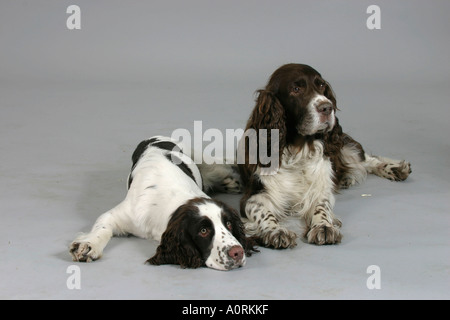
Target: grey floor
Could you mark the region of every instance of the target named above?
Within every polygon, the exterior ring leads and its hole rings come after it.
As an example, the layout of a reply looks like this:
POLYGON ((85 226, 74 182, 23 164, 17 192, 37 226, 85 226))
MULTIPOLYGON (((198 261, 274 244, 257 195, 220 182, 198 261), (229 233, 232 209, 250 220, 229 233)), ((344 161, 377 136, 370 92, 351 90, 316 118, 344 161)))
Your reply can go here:
MULTIPOLYGON (((381 8, 381 30, 368 30, 366 25, 368 1, 234 1, 150 2, 130 1, 125 5, 118 1, 76 1, 82 11, 82 30, 68 31, 65 25, 69 1, 3 1, 0 6, 0 299, 450 299, 449 207, 450 203, 450 108, 449 19, 450 5, 448 1, 377 1, 381 8), (254 91, 262 87, 275 69, 286 62, 300 62, 312 65, 331 83, 338 97, 339 117, 345 131, 362 143, 369 153, 411 161, 413 172, 407 182, 395 183, 371 175, 365 183, 338 194, 335 212, 343 221, 343 242, 335 246, 313 246, 299 240, 297 248, 286 250, 263 249, 249 259, 245 267, 226 273, 205 268, 189 270, 173 266, 150 266, 143 263, 155 252, 157 242, 134 238, 114 238, 106 248, 102 259, 90 264, 73 263, 66 247, 79 231, 88 231, 97 217, 123 199, 131 154, 139 141, 156 134, 169 135, 179 127, 193 132, 194 120, 202 120, 203 132, 211 127, 221 130, 243 128, 254 102, 254 91), (381 289, 369 289, 367 268, 372 265, 379 266, 381 289), (80 289, 69 289, 71 268, 75 264, 80 270, 80 289)), ((219 198, 238 208, 239 196, 220 194, 219 198)), ((293 220, 292 225, 300 234, 302 226, 293 220)))

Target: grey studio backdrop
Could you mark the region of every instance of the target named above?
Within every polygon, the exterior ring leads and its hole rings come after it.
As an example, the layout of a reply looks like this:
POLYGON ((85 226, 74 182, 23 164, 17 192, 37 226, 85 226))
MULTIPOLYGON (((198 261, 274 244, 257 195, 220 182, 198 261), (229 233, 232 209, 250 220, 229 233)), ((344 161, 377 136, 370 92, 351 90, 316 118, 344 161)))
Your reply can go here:
MULTIPOLYGON (((450 1, 336 1, 233 1, 44 1, 0 0, 0 299, 384 299, 449 299, 449 202, 450 159, 449 136, 450 66, 449 61, 450 1), (335 246, 313 246, 299 240, 296 248, 288 250, 264 250, 248 259, 246 267, 226 273, 204 268, 191 270, 173 266, 148 266, 143 262, 154 254, 158 243, 136 238, 114 238, 106 248, 102 259, 90 264, 73 263, 66 248, 79 231, 88 231, 97 217, 123 199, 131 155, 138 142, 153 135, 170 135, 177 127, 193 131, 194 121, 202 121, 203 132, 211 127, 221 130, 243 128, 254 103, 254 91, 264 86, 269 76, 279 66, 290 61, 313 65, 331 83, 337 95, 340 121, 346 131, 363 144, 367 152, 411 161, 413 172, 407 182, 395 183, 371 175, 365 183, 338 193, 335 212, 343 221, 343 242, 335 246), (80 30, 69 30, 67 8, 75 3, 81 9, 80 30), (380 7, 381 29, 369 30, 367 7, 374 4, 380 7)), ((238 208, 239 196, 219 194, 219 198, 238 208)))

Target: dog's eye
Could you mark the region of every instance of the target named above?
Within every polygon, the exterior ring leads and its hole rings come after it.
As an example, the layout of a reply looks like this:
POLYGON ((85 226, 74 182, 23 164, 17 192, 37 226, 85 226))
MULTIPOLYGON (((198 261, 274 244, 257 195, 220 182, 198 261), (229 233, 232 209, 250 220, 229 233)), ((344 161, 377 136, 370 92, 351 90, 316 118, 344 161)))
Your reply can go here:
POLYGON ((323 90, 324 89, 326 85, 324 84, 326 83, 320 80, 316 80, 316 86, 321 90, 323 90))
POLYGON ((291 91, 294 94, 299 94, 303 93, 306 89, 306 82, 302 80, 294 82, 292 86, 291 91))
POLYGON ((210 231, 208 228, 204 227, 205 228, 201 228, 199 232, 199 235, 203 237, 205 237, 209 235, 210 231))
POLYGON ((226 227, 231 231, 232 229, 232 225, 231 221, 227 221, 226 223, 226 227))
POLYGON ((294 86, 291 91, 292 91, 293 94, 301 94, 303 93, 305 88, 300 86, 294 86))

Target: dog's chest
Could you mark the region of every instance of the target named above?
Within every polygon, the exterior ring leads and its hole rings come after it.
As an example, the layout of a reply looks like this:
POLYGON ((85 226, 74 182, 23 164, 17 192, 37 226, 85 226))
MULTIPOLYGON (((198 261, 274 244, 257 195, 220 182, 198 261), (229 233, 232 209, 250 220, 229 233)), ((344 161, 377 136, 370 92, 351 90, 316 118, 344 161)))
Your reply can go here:
POLYGON ((284 210, 290 211, 294 214, 303 214, 310 202, 315 200, 318 195, 328 190, 332 184, 332 178, 333 174, 330 160, 323 155, 323 144, 317 141, 311 147, 306 146, 301 150, 297 152, 292 152, 292 150, 285 149, 283 154, 282 163, 277 173, 273 175, 261 176, 261 181, 264 185, 266 191, 271 198, 279 200, 274 203, 284 203, 284 210))

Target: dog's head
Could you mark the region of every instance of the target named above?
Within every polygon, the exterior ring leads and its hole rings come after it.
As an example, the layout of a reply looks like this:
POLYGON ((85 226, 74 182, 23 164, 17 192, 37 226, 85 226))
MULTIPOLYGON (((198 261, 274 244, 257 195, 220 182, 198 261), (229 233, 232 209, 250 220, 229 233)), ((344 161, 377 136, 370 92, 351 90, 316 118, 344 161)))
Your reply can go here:
POLYGON ((173 214, 163 235, 155 256, 146 261, 155 265, 168 264, 178 264, 185 268, 197 268, 203 266, 219 270, 228 270, 244 266, 246 261, 246 255, 250 255, 253 248, 251 240, 245 237, 243 224, 237 212, 225 204, 217 200, 202 198, 195 198, 180 206, 173 214))
POLYGON ((318 133, 324 133, 330 131, 333 127, 335 123, 335 113, 337 109, 335 96, 329 83, 323 79, 319 72, 309 66, 301 64, 287 64, 276 70, 272 75, 265 89, 260 91, 260 95, 271 94, 274 100, 276 98, 283 109, 285 114, 286 126, 288 131, 295 130, 299 135, 308 136, 318 133))
MULTIPOLYGON (((337 108, 335 95, 330 85, 316 70, 309 66, 301 64, 286 64, 275 71, 271 76, 265 88, 257 91, 256 104, 246 125, 246 132, 254 130, 258 136, 258 141, 266 140, 267 152, 264 154, 272 154, 272 146, 277 146, 278 158, 280 163, 284 148, 289 145, 296 145, 317 136, 327 134, 337 127, 338 120, 335 116, 337 108), (278 135, 273 139, 272 130, 278 130, 278 135)), ((256 169, 256 164, 250 164, 249 160, 253 155, 244 139, 240 146, 245 148, 245 160, 246 166, 240 166, 241 175, 247 180, 256 169)), ((272 167, 273 163, 265 164, 259 157, 257 163, 262 167, 272 167)), ((260 155, 259 144, 257 150, 252 152, 260 155)))

